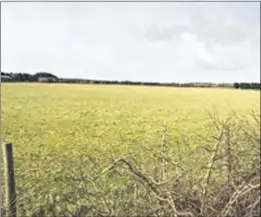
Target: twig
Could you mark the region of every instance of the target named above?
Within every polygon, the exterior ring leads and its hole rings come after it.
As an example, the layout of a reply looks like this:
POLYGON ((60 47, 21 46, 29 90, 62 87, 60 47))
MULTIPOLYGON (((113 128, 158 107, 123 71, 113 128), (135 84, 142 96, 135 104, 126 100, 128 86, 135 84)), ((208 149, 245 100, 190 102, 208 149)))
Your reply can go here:
POLYGON ((168 193, 169 203, 172 209, 174 217, 178 217, 178 213, 176 207, 176 206, 171 195, 169 191, 166 193, 168 193))
POLYGON ((205 198, 207 194, 208 188, 208 186, 212 172, 214 165, 215 161, 219 148, 221 141, 223 136, 224 126, 223 126, 220 132, 220 134, 218 138, 218 140, 215 146, 213 155, 212 156, 210 163, 209 168, 206 175, 205 182, 203 186, 203 192, 201 205, 200 212, 203 213, 204 213, 205 205, 205 198))
POLYGON ((241 190, 234 192, 234 193, 231 197, 229 201, 224 208, 220 213, 218 217, 226 217, 228 215, 234 204, 238 199, 240 197, 241 197, 246 194, 253 190, 255 190, 259 188, 260 188, 260 183, 256 185, 255 185, 250 184, 243 186, 241 190))
POLYGON ((252 204, 248 206, 248 209, 250 209, 250 215, 248 216, 253 216, 253 211, 258 204, 259 202, 260 204, 260 194, 256 201, 252 204))
POLYGON ((231 184, 232 182, 232 166, 233 164, 232 159, 233 161, 232 156, 231 143, 230 139, 231 139, 230 129, 228 126, 226 129, 227 148, 226 154, 227 158, 227 163, 228 175, 227 179, 228 177, 228 183, 231 184))
MULTIPOLYGON (((147 177, 139 171, 132 166, 129 162, 124 159, 120 158, 121 159, 116 160, 113 165, 104 170, 103 172, 99 177, 105 173, 115 168, 120 163, 122 163, 126 165, 128 170, 129 171, 134 175, 144 184, 149 187, 150 190, 155 194, 156 198, 162 201, 168 202, 173 209, 173 201, 170 201, 169 196, 166 199, 166 196, 162 195, 162 191, 161 193, 157 188, 157 183, 151 178, 147 177)), ((192 213, 188 212, 184 212, 175 211, 176 214, 178 214, 174 217, 179 216, 194 216, 192 213)), ((162 184, 161 182, 160 184, 162 184)))
POLYGON ((162 137, 162 157, 161 155, 162 159, 162 172, 161 177, 163 182, 165 179, 165 171, 166 159, 165 161, 166 153, 166 130, 167 132, 166 127, 164 127, 164 131, 162 137))

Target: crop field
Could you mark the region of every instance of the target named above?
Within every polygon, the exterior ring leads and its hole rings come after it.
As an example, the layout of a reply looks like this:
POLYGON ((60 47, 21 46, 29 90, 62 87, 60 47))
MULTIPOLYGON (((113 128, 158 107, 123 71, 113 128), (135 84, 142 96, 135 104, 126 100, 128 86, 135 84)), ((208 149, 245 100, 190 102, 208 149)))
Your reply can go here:
MULTIPOLYGON (((17 216, 200 216, 238 216, 238 206, 245 216, 250 214, 256 215, 260 201, 259 193, 260 183, 254 180, 251 185, 244 185, 248 189, 239 193, 235 201, 231 199, 236 191, 233 187, 242 185, 246 176, 259 167, 260 131, 260 115, 259 111, 260 99, 260 91, 213 88, 180 88, 103 85, 6 83, 1 85, 1 133, 2 143, 12 142, 14 146, 14 156, 17 197, 17 216)), ((2 189, 5 193, 5 182, 2 182, 2 189)), ((2 212, 6 212, 4 206, 2 212)))

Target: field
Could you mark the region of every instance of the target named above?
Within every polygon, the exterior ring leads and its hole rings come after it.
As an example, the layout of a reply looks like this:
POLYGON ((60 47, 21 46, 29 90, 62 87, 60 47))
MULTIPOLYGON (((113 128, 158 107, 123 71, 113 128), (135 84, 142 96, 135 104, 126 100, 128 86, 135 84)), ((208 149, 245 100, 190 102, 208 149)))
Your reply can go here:
POLYGON ((244 209, 245 212, 254 212, 256 204, 260 201, 250 189, 237 204, 235 203, 226 209, 226 205, 234 192, 232 185, 240 186, 246 175, 259 166, 259 125, 259 115, 260 91, 225 89, 215 89, 126 86, 61 84, 33 84, 9 83, 1 84, 2 128, 2 142, 12 142, 14 146, 14 154, 17 190, 17 208, 18 216, 116 216, 165 216, 170 214, 174 216, 195 215, 200 211, 202 216, 211 216, 221 212, 235 216, 236 208, 244 203, 253 204, 250 210, 244 209))

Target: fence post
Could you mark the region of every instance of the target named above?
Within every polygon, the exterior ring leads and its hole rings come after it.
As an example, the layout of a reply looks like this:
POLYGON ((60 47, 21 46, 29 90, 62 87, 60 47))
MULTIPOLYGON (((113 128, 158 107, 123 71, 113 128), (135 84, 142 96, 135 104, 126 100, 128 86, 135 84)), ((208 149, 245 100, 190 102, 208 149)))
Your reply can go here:
POLYGON ((13 160, 13 147, 12 143, 7 143, 9 144, 5 144, 4 150, 5 160, 5 165, 6 183, 6 187, 7 191, 6 198, 7 196, 7 201, 9 216, 12 217, 16 217, 16 201, 15 182, 15 178, 13 160))

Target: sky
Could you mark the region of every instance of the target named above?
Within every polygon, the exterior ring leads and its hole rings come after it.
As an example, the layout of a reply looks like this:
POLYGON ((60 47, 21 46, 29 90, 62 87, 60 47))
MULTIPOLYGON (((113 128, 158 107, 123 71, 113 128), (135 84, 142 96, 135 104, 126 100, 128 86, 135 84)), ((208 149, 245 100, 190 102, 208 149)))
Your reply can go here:
POLYGON ((108 3, 96 2, 43 2, 3 2, 1 8, 1 71, 8 72, 25 72, 33 74, 40 71, 49 72, 63 78, 74 78, 120 80, 167 82, 260 82, 260 4, 256 2, 202 2, 149 2, 145 3, 125 2, 108 3))

